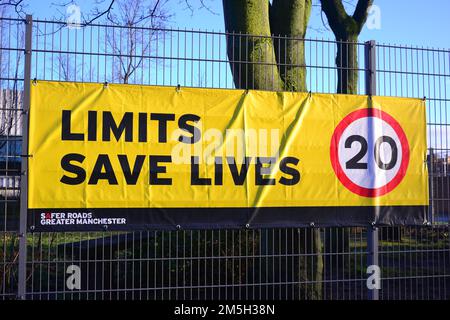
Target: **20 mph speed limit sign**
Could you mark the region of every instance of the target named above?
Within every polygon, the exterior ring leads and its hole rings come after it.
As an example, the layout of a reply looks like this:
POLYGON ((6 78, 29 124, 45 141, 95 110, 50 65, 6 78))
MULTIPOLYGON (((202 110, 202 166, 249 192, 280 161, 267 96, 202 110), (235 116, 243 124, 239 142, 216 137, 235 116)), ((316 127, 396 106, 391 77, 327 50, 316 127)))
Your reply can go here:
POLYGON ((407 171, 410 157, 410 149, 407 137, 400 124, 388 113, 374 108, 367 108, 354 111, 347 115, 337 126, 332 137, 330 153, 334 171, 342 184, 355 194, 366 197, 378 197, 388 193, 397 187, 404 177, 407 171))

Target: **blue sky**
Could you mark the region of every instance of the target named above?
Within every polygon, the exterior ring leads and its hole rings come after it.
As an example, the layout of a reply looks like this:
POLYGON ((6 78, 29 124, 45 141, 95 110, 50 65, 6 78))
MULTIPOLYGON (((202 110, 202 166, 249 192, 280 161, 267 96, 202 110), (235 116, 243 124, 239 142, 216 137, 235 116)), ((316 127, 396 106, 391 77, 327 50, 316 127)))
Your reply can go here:
MULTIPOLYGON (((381 16, 381 28, 369 30, 365 27, 360 37, 361 41, 373 39, 382 43, 398 44, 450 49, 450 38, 448 34, 450 30, 450 20, 448 16, 450 9, 450 0, 430 0, 426 2, 415 0, 375 0, 375 4, 380 8, 381 16)), ((223 31, 224 25, 221 0, 204 0, 215 14, 211 13, 207 9, 196 10, 192 13, 186 6, 183 0, 170 0, 167 8, 173 15, 168 26, 181 28, 223 31)), ((37 17, 42 18, 49 18, 59 14, 56 7, 51 5, 57 0, 34 0, 29 2, 27 10, 37 17)), ((320 7, 314 6, 310 24, 311 28, 308 32, 307 38, 318 38, 333 39, 332 33, 324 28, 320 15, 320 7)), ((83 12, 90 11, 93 1, 79 0, 77 2, 83 12)), ((199 8, 199 0, 189 0, 194 9, 199 8)), ((313 0, 317 5, 319 0, 313 0)))

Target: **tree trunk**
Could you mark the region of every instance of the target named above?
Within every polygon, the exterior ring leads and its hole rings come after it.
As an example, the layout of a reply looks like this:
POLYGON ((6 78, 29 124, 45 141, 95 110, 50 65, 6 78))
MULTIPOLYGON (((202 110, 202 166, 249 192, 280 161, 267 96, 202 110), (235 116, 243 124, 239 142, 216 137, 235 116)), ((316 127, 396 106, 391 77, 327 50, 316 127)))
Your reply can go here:
POLYGON ((227 37, 227 52, 235 85, 239 89, 254 89, 278 91, 283 90, 283 83, 281 79, 277 65, 274 48, 271 36, 269 17, 269 6, 267 1, 259 0, 224 0, 223 5, 226 31, 230 33, 227 37))
POLYGON ((275 52, 281 76, 284 82, 284 88, 286 91, 307 92, 306 77, 307 73, 305 59, 305 44, 304 40, 311 11, 311 0, 274 0, 270 10, 270 24, 274 40, 275 52))
POLYGON ((358 75, 357 46, 358 37, 367 19, 368 11, 374 0, 358 0, 353 16, 348 15, 343 4, 343 0, 321 0, 321 6, 323 11, 327 17, 328 22, 335 36, 337 43, 337 50, 336 65, 338 69, 338 83, 337 92, 344 94, 357 94, 358 75))
MULTIPOLYGON (((240 89, 256 89, 278 91, 296 91, 303 92, 307 91, 304 41, 311 10, 311 0, 273 0, 271 6, 267 0, 223 0, 225 24, 226 31, 230 33, 227 37, 227 52, 235 86, 240 89)), ((287 298, 297 298, 322 299, 322 276, 323 270, 322 245, 319 229, 302 229, 280 230, 276 229, 271 232, 261 232, 263 253, 272 255, 274 269, 266 270, 262 269, 268 276, 271 283, 285 282, 290 284, 281 290, 279 285, 271 285, 272 291, 268 296, 287 298), (293 289, 299 282, 303 282, 298 291, 293 289), (313 285, 305 285, 304 281, 314 281, 313 285), (286 290, 291 286, 293 290, 286 290), (271 245, 264 247, 266 243, 271 245)))
POLYGON ((350 35, 338 40, 337 46, 336 67, 337 65, 338 78, 337 93, 344 94, 357 94, 358 82, 358 66, 357 47, 358 35, 350 35))

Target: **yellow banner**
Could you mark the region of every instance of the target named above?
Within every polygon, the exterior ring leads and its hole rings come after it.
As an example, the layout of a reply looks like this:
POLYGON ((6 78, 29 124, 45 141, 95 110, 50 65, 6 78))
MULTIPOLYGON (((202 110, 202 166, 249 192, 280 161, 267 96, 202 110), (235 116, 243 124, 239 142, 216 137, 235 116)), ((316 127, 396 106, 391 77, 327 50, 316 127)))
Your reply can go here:
POLYGON ((258 208, 424 206, 428 205, 428 188, 426 164, 426 135, 425 102, 419 99, 323 94, 162 87, 129 85, 52 82, 39 81, 32 85, 29 132, 29 209, 57 209, 134 208, 258 208))

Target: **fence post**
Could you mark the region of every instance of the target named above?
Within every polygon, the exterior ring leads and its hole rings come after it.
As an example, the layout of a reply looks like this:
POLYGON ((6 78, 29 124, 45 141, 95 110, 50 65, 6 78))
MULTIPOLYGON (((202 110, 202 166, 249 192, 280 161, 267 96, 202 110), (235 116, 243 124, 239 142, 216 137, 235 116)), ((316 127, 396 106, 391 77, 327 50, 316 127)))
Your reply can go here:
POLYGON ((28 134, 30 99, 31 71, 32 43, 32 16, 27 14, 25 22, 25 45, 24 80, 24 96, 22 108, 22 148, 21 171, 20 194, 20 222, 19 231, 18 286, 18 299, 26 299, 26 293, 27 261, 27 235, 28 181, 28 134))
MULTIPOLYGON (((365 86, 366 94, 371 96, 376 94, 377 89, 376 76, 376 42, 372 40, 365 43, 365 86)), ((367 228, 367 265, 370 266, 372 265, 379 266, 378 256, 379 234, 378 228, 374 225, 367 228)), ((379 289, 372 289, 368 288, 368 300, 379 300, 379 289)))

